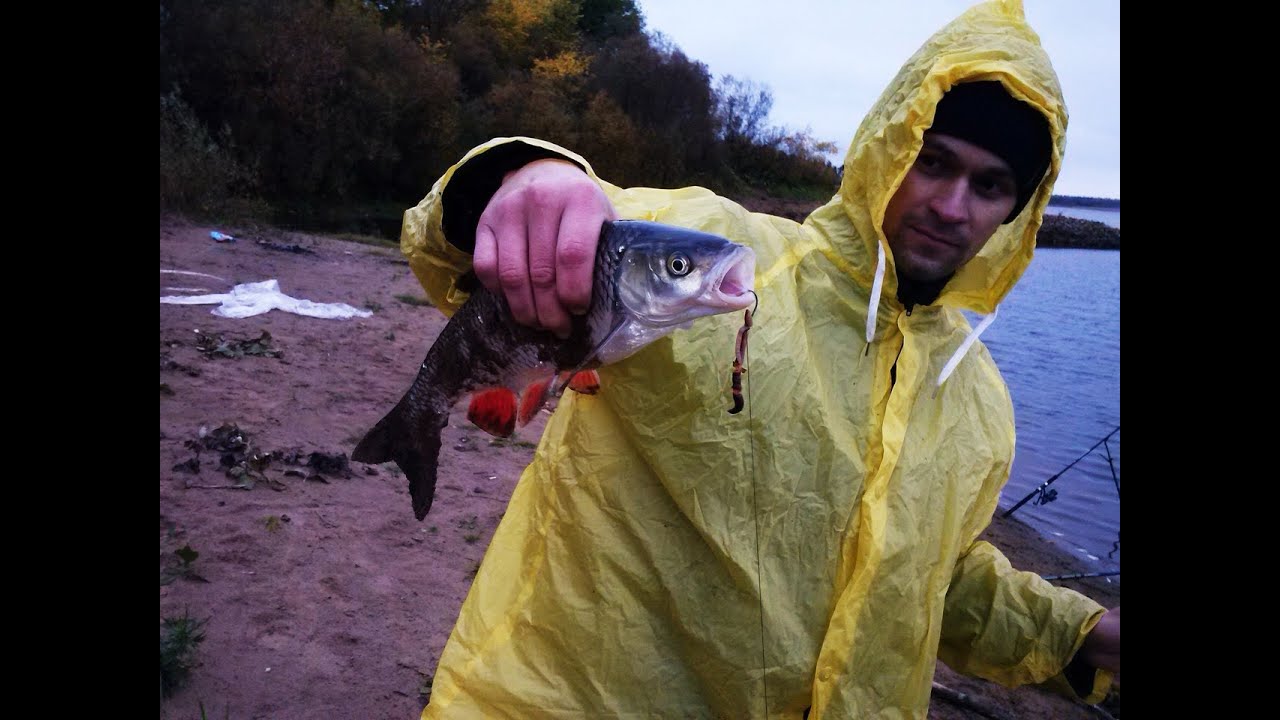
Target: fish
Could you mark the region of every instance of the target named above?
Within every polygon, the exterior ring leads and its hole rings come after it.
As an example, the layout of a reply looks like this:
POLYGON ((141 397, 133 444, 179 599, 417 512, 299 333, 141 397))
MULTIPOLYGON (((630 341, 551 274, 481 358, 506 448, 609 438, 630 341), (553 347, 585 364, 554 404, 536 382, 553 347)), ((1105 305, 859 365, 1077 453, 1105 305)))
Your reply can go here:
POLYGON ((586 314, 573 316, 569 337, 560 340, 554 333, 515 323, 504 297, 479 285, 453 315, 429 349, 415 379, 398 403, 365 435, 352 452, 352 460, 374 465, 394 460, 407 477, 415 518, 423 520, 433 504, 442 431, 455 404, 471 393, 468 419, 491 434, 506 438, 535 415, 550 397, 558 397, 565 387, 588 393, 598 388, 597 368, 623 359, 698 318, 748 308, 755 302, 754 283, 755 255, 751 249, 715 234, 644 220, 604 221, 595 258, 591 301, 586 314))

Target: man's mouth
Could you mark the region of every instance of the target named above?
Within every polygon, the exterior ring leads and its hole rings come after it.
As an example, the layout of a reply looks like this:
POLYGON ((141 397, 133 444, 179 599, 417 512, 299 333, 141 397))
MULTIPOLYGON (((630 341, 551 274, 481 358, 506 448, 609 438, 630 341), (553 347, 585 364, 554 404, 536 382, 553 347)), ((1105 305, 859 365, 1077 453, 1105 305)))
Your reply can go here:
POLYGON ((954 248, 960 247, 961 243, 956 239, 947 234, 939 233, 916 225, 911 227, 917 234, 922 236, 933 243, 943 245, 954 248))

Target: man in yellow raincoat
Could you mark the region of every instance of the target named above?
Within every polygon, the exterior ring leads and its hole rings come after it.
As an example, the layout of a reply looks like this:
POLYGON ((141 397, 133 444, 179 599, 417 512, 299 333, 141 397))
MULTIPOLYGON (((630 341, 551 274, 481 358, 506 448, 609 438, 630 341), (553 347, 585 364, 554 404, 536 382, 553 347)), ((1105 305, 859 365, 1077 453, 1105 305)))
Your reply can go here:
POLYGON ((995 547, 976 539, 993 515, 1015 448, 1011 401, 999 371, 960 310, 991 316, 1030 262, 1037 231, 1061 164, 1067 117, 1056 75, 1016 0, 978 5, 941 30, 910 58, 860 126, 848 154, 839 193, 800 224, 751 212, 702 188, 625 190, 596 177, 586 160, 561 147, 528 138, 498 139, 477 148, 447 172, 405 220, 402 243, 415 273, 438 306, 451 313, 466 298, 455 281, 473 265, 484 283, 504 292, 519 320, 561 331, 589 299, 590 267, 601 221, 610 216, 654 220, 721 234, 755 249, 760 308, 751 338, 747 413, 726 414, 725 374, 740 316, 709 317, 603 370, 601 395, 565 394, 513 495, 441 658, 425 717, 925 718, 936 658, 957 670, 1010 685, 1047 681, 1072 664, 1073 687, 1092 703, 1104 695, 1118 662, 1118 616, 1079 594, 1013 569, 995 547))

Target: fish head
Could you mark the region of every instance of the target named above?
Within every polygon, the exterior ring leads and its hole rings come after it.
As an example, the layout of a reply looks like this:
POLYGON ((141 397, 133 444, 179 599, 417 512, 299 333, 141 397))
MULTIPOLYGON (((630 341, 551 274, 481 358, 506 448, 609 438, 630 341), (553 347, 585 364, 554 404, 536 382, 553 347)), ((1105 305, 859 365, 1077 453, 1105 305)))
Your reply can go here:
POLYGON ((676 328, 700 317, 749 308, 755 303, 754 286, 755 255, 751 249, 716 235, 665 225, 640 221, 620 221, 630 226, 616 268, 615 297, 621 309, 631 320, 652 328, 676 328))

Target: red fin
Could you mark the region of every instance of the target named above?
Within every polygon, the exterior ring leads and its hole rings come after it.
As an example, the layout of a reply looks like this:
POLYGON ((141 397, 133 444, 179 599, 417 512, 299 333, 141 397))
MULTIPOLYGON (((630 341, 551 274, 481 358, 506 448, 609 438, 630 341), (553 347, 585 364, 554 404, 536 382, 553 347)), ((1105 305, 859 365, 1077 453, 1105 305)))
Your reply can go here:
POLYGON ((568 384, 568 387, 579 393, 591 395, 596 394, 600 388, 600 378, 598 374, 595 370, 587 370, 576 373, 568 384))
POLYGON ((545 402, 549 383, 552 378, 545 378, 529 384, 521 394, 519 414, 517 420, 519 426, 523 426, 529 422, 545 402))
POLYGON ((490 434, 499 437, 508 437, 514 432, 516 419, 516 396, 511 390, 504 388, 495 388, 474 394, 471 399, 467 415, 468 419, 476 425, 490 434))

